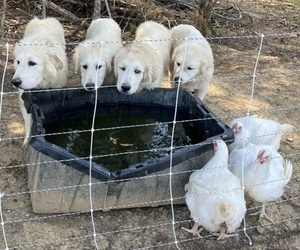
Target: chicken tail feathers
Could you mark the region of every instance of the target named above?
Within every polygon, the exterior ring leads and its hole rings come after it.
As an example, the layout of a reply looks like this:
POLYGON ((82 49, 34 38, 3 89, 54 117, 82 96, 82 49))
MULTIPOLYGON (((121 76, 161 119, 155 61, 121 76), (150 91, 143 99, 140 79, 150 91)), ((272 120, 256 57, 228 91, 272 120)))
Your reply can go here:
POLYGON ((225 215, 229 213, 231 209, 231 205, 230 204, 226 202, 223 202, 219 204, 219 210, 220 214, 221 214, 225 215))
POLYGON ((292 175, 293 167, 292 163, 290 161, 286 160, 284 163, 284 167, 285 171, 284 170, 284 175, 287 180, 286 184, 288 183, 292 175))
POLYGON ((187 192, 189 189, 189 183, 187 183, 186 185, 185 183, 184 190, 187 192))
POLYGON ((281 127, 281 131, 285 133, 287 133, 292 132, 295 128, 293 125, 289 124, 282 124, 281 127))
POLYGON ((233 208, 231 203, 227 201, 223 201, 218 204, 216 208, 216 212, 218 216, 217 217, 222 221, 229 221, 232 216, 233 208))

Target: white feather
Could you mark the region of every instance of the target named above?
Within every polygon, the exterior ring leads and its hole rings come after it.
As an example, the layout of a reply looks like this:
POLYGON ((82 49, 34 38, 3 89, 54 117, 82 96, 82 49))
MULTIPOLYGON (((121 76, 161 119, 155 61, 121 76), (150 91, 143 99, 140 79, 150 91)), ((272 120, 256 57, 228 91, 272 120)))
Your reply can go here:
POLYGON ((215 150, 215 154, 203 168, 192 173, 186 186, 186 202, 191 214, 191 216, 197 225, 202 226, 207 230, 211 232, 222 232, 222 227, 226 226, 226 233, 233 233, 240 225, 245 215, 246 209, 243 190, 237 177, 232 174, 228 169, 227 163, 228 159, 228 149, 224 141, 219 139, 215 141, 216 148, 215 150))
POLYGON ((265 203, 279 199, 284 193, 284 188, 290 180, 292 175, 292 164, 288 161, 284 160, 282 156, 274 149, 266 148, 259 151, 258 154, 259 156, 264 150, 263 156, 265 160, 258 160, 251 164, 245 171, 245 190, 247 194, 257 202, 265 203))
POLYGON ((250 142, 254 144, 262 144, 269 145, 273 146, 277 151, 280 146, 280 142, 281 138, 284 133, 292 132, 295 126, 288 124, 281 124, 275 121, 261 118, 258 118, 254 116, 247 117, 237 118, 231 121, 228 125, 234 130, 235 134, 235 142, 229 146, 230 152, 236 147, 242 147, 246 144, 250 142))

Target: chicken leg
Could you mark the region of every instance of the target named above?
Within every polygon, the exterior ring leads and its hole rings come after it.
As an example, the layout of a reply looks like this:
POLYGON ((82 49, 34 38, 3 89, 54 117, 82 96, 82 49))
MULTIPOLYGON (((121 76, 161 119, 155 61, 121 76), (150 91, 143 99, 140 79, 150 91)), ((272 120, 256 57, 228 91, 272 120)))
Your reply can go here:
POLYGON ((188 232, 193 234, 195 236, 199 236, 197 237, 202 238, 202 236, 200 234, 203 229, 203 228, 198 229, 199 227, 200 226, 196 223, 195 223, 192 229, 187 229, 189 228, 182 227, 182 229, 188 232))
POLYGON ((256 212, 249 214, 250 216, 259 215, 259 221, 263 218, 264 218, 271 222, 271 223, 275 223, 274 222, 266 213, 266 202, 265 202, 261 204, 263 205, 262 206, 260 210, 256 212))

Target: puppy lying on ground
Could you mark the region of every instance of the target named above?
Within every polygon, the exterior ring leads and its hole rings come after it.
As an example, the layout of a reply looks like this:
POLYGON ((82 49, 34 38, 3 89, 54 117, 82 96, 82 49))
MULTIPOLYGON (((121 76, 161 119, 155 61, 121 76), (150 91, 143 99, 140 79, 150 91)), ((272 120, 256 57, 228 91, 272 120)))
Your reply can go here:
POLYGON ((135 39, 133 43, 128 44, 116 55, 115 60, 114 68, 117 79, 117 89, 122 93, 130 95, 140 91, 142 88, 151 89, 160 87, 164 74, 168 72, 171 43, 171 36, 169 30, 162 25, 153 21, 147 21, 138 26, 135 35, 135 39))
POLYGON ((171 29, 172 41, 172 55, 170 64, 171 80, 177 84, 181 83, 181 88, 185 88, 195 92, 196 96, 202 100, 204 99, 207 90, 210 82, 213 76, 214 66, 213 54, 210 46, 208 42, 196 28, 190 25, 179 25, 171 29))
POLYGON ((29 138, 32 122, 31 115, 27 113, 21 96, 24 90, 35 89, 43 89, 64 87, 67 81, 68 69, 67 59, 65 51, 65 41, 63 28, 59 21, 54 18, 39 19, 35 17, 28 23, 24 33, 23 39, 15 45, 14 54, 14 64, 15 72, 12 80, 12 84, 19 89, 19 96, 21 109, 25 124, 25 129, 26 133, 24 143, 27 144, 29 138))
POLYGON ((112 69, 114 56, 122 47, 121 30, 118 24, 113 19, 102 18, 92 21, 87 31, 86 40, 79 44, 76 48, 73 57, 76 71, 80 70, 82 86, 87 90, 98 89, 103 84, 108 85, 115 84, 115 77, 112 69))

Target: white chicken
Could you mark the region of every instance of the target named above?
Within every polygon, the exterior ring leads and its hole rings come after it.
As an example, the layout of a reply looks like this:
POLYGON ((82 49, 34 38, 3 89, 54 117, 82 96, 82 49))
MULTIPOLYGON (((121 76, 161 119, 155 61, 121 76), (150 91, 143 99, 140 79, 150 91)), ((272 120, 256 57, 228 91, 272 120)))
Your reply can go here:
POLYGON ((245 191, 247 195, 248 195, 257 202, 262 203, 261 210, 251 215, 255 215, 259 214, 259 219, 265 218, 272 222, 272 220, 267 216, 266 211, 266 203, 278 199, 283 195, 285 187, 290 180, 292 175, 293 165, 288 161, 283 159, 283 157, 274 149, 269 147, 260 150, 257 155, 256 160, 249 166, 245 168, 244 180, 245 186, 245 191))
POLYGON ((246 145, 249 141, 254 144, 262 144, 269 145, 273 146, 277 151, 280 146, 280 141, 283 133, 292 132, 295 126, 288 124, 281 124, 275 121, 261 118, 258 118, 254 116, 250 116, 248 117, 236 118, 229 123, 229 125, 232 129, 234 133, 235 138, 235 142, 228 146, 231 152, 235 147, 242 147, 244 144, 244 139, 246 145))
POLYGON ((228 169, 227 160, 228 162, 228 148, 224 141, 220 139, 216 139, 214 142, 214 148, 215 154, 202 169, 197 170, 190 175, 189 183, 185 185, 186 195, 186 203, 190 211, 192 219, 194 220, 195 224, 192 229, 182 228, 196 236, 202 237, 199 235, 204 228, 213 233, 213 235, 218 236, 218 240, 237 235, 234 232, 240 225, 245 215, 246 209, 244 194, 239 181, 237 177, 232 174, 228 169), (204 227, 199 229, 200 226, 204 227))
POLYGON ((243 181, 242 179, 243 177, 243 171, 245 174, 245 170, 252 164, 256 161, 258 154, 258 152, 262 149, 268 149, 272 150, 275 149, 271 146, 265 145, 256 145, 252 143, 249 143, 244 146, 246 147, 240 148, 236 147, 229 155, 228 162, 228 167, 231 172, 236 176, 238 177, 242 185, 243 181))

